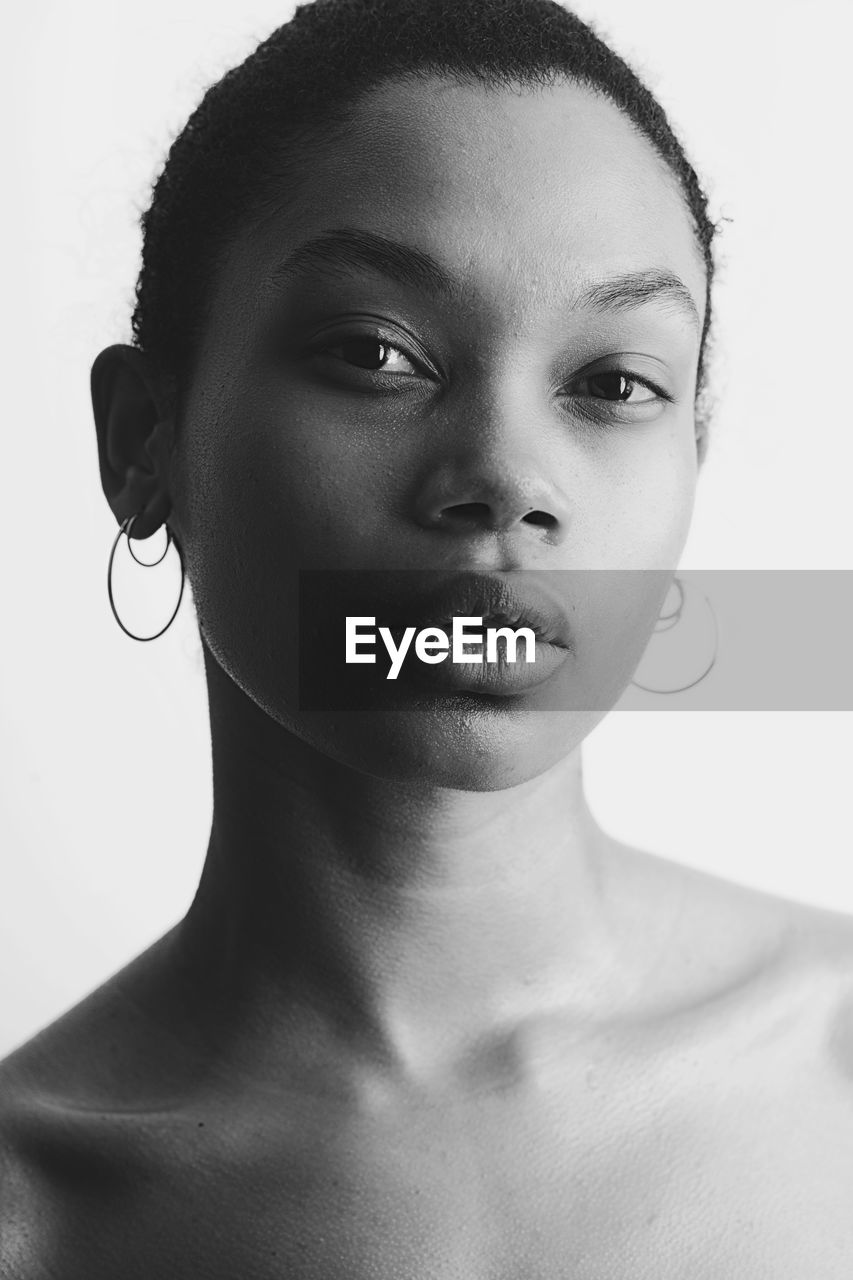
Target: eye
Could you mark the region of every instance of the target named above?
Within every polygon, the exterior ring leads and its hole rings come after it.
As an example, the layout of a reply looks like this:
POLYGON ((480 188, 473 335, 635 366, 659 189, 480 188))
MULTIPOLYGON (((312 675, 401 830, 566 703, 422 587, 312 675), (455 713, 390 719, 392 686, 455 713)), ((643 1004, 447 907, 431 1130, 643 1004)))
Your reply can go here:
POLYGON ((608 370, 589 374, 583 375, 571 384, 573 390, 583 396, 624 404, 642 404, 670 398, 658 387, 624 370, 608 370))
POLYGON ((420 372, 411 359, 398 347, 377 336, 360 335, 342 339, 341 341, 312 349, 315 355, 329 356, 352 366, 370 371, 380 371, 384 373, 416 374, 420 372))
MULTIPOLYGON (((675 403, 675 396, 650 378, 635 372, 634 368, 621 364, 614 367, 585 370, 579 373, 559 391, 559 397, 582 429, 607 430, 613 427, 635 425, 655 421, 663 415, 668 406, 675 403)), ((636 358, 647 362, 645 356, 636 358)), ((625 355, 611 358, 625 359, 625 355)))

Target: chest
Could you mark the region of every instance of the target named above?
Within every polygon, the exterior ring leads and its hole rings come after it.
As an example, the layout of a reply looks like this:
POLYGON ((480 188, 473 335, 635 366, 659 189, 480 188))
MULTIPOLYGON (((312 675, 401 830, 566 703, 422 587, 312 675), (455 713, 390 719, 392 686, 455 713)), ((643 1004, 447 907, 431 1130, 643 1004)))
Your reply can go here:
POLYGON ((586 1107, 567 1108, 559 1098, 538 1098, 525 1107, 503 1108, 492 1099, 479 1107, 411 1109, 395 1116, 276 1116, 236 1132, 208 1114, 204 1122, 190 1116, 170 1130, 171 1158, 161 1139, 155 1161, 145 1141, 121 1151, 118 1133, 77 1151, 63 1166, 64 1191, 41 1217, 51 1262, 67 1280, 162 1275, 280 1280, 655 1280, 802 1280, 846 1280, 853 1267, 853 1117, 841 1098, 760 1096, 735 1091, 658 1109, 636 1094, 633 1112, 612 1097, 589 1097, 586 1107))

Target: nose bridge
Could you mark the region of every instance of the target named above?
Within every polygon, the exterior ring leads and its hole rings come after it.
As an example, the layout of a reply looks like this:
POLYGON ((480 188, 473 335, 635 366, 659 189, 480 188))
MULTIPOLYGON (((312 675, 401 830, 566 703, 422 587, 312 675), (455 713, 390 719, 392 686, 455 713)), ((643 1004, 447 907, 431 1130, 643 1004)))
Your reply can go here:
POLYGON ((448 408, 444 429, 437 433, 435 449, 422 479, 416 503, 419 522, 433 527, 458 528, 477 527, 494 531, 537 531, 551 541, 561 541, 569 522, 570 504, 555 463, 553 430, 547 430, 541 418, 545 411, 523 379, 498 378, 487 391, 482 386, 448 408))

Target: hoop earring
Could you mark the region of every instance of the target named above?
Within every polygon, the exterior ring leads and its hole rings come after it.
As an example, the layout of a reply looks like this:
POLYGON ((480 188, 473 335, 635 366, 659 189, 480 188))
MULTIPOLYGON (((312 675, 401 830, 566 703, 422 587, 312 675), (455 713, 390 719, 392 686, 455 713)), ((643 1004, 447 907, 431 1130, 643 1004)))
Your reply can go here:
POLYGON ((109 558, 107 583, 109 602, 116 620, 123 631, 133 639, 144 642, 155 639, 164 633, 175 619, 180 606, 184 587, 185 575, 183 559, 176 543, 181 570, 181 582, 178 600, 172 615, 164 627, 152 636, 141 637, 129 631, 119 617, 114 604, 111 577, 115 552, 120 536, 125 534, 130 554, 136 562, 144 567, 153 567, 162 562, 173 540, 170 528, 166 525, 167 538, 165 550, 158 560, 151 562, 140 561, 134 554, 130 542, 130 534, 134 522, 141 512, 123 520, 112 546, 109 558))
MULTIPOLYGON (((632 679, 629 683, 644 691, 656 694, 670 694, 682 692, 694 687, 706 677, 714 666, 717 658, 719 634, 717 620, 710 600, 703 595, 711 615, 713 631, 713 654, 710 662, 703 672, 694 680, 683 686, 675 688, 656 688, 642 684, 632 679)), ((652 634, 658 634, 671 629, 680 621, 685 603, 685 595, 683 583, 678 575, 674 575, 673 580, 679 590, 679 603, 671 613, 660 616, 652 634), (657 625, 662 622, 666 625, 657 625)))

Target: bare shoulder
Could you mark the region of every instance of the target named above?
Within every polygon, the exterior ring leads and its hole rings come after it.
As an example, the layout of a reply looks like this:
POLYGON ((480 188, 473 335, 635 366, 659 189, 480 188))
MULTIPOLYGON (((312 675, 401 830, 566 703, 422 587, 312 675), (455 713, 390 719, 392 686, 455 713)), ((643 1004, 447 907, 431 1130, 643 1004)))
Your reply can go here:
MULTIPOLYGON (((33 1103, 40 1098, 53 1104, 86 1105, 94 1098, 117 1100, 127 1081, 130 1053, 135 1061, 151 1062, 151 1055, 161 1051, 180 998, 170 962, 174 928, 72 1006, 0 1062, 0 1119, 13 1101, 33 1103)), ((139 1071, 133 1071, 132 1088, 139 1087, 139 1071)))
POLYGON ((811 1008, 822 1058, 835 1077, 845 1080, 853 1093, 853 916, 843 912, 792 902, 788 912, 789 925, 785 956, 792 984, 811 1008))
POLYGON ((76 1194, 93 1180, 97 1184, 110 1158, 110 1146, 132 1148, 135 1112, 169 1093, 171 1083, 163 1065, 171 1056, 164 1050, 170 1033, 151 1016, 167 935, 0 1062, 0 1279, 38 1280, 61 1273, 55 1260, 61 1236, 63 1254, 70 1246, 68 1215, 76 1194))
POLYGON ((758 889, 614 840, 607 854, 613 883, 617 884, 625 930, 635 932, 652 959, 655 999, 673 1007, 718 1007, 721 1019, 733 1020, 741 1009, 745 1024, 758 1026, 764 1016, 793 1025, 798 1012, 817 1041, 838 1046, 847 1037, 850 1073, 853 1077, 853 916, 758 889))

